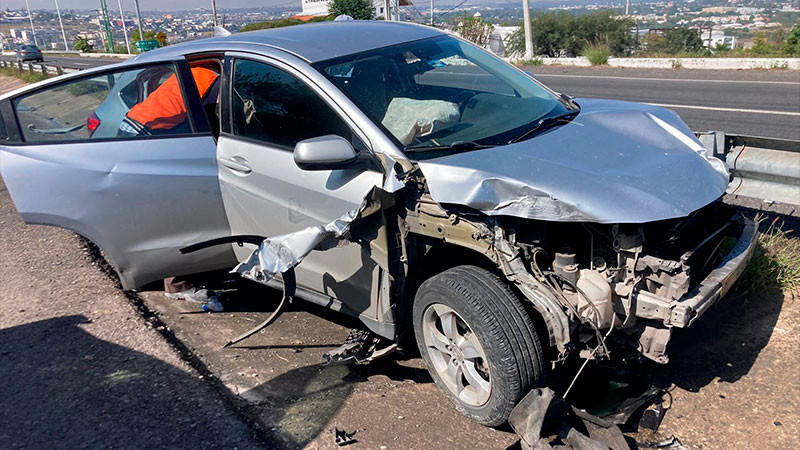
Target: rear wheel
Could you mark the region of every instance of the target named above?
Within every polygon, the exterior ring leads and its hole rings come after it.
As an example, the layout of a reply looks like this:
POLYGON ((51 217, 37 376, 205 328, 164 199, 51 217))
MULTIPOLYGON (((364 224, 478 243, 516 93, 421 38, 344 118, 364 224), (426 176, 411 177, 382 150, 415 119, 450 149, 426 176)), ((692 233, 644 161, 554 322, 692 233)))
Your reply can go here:
POLYGON ((504 424, 514 406, 530 389, 543 384, 545 375, 543 350, 531 318, 515 293, 499 277, 484 269, 472 266, 457 266, 428 279, 418 290, 413 307, 413 317, 416 341, 421 354, 436 384, 462 414, 479 423, 490 426, 498 426, 504 424))

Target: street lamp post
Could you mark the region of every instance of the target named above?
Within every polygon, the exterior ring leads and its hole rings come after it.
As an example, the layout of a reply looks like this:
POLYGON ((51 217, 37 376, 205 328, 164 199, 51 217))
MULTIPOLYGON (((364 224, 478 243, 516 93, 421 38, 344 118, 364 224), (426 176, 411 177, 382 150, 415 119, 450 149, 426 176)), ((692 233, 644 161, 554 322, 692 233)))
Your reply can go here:
MULTIPOLYGON (((127 33, 123 9, 121 4, 121 0, 118 0, 118 5, 119 5, 121 21, 125 40, 128 54, 131 54, 131 51, 129 39, 127 33)), ((144 36, 140 36, 141 39, 144 36)))
POLYGON ((216 27, 217 25, 217 17, 216 4, 215 0, 211 0, 212 11, 213 21, 213 26, 216 27))
POLYGON ((532 34, 530 16, 530 9, 529 0, 523 0, 523 14, 525 41, 525 55, 526 59, 531 59, 533 56, 533 49, 532 34))
POLYGON ((134 0, 135 4, 137 19, 138 28, 140 36, 140 40, 142 41, 144 40, 144 36, 142 26, 142 22, 139 4, 138 0, 134 0))
POLYGON ((34 26, 32 19, 32 16, 28 0, 25 0, 28 14, 30 23, 31 30, 33 37, 34 43, 38 48, 38 44, 35 31, 34 26))
POLYGON ((58 0, 55 0, 55 5, 56 9, 62 34, 63 41, 65 46, 65 51, 69 51, 68 45, 62 20, 58 3, 58 0))

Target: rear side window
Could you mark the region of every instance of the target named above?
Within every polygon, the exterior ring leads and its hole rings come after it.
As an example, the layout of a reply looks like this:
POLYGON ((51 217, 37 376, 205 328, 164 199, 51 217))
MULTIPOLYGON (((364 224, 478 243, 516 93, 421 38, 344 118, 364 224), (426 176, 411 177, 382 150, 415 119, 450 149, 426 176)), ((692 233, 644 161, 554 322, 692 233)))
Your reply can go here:
POLYGON ((346 123, 310 88, 292 75, 270 65, 247 60, 235 60, 234 65, 232 104, 232 116, 233 134, 282 147, 293 148, 298 141, 326 135, 337 135, 349 140, 357 150, 365 150, 365 146, 353 133, 346 123))
POLYGON ((181 86, 172 63, 131 70, 114 72, 64 82, 14 99, 14 108, 25 142, 45 142, 119 138, 129 138, 149 136, 186 134, 192 131, 181 86))

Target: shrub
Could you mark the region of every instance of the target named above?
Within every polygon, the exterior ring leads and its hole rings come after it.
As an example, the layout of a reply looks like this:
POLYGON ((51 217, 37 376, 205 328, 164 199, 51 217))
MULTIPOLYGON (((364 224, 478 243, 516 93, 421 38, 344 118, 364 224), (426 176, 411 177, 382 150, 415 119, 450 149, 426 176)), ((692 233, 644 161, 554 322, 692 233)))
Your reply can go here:
POLYGON ((609 46, 605 43, 593 43, 584 47, 581 53, 582 56, 586 57, 593 66, 600 65, 604 65, 608 63, 608 59, 611 53, 609 46))
POLYGON ((784 52, 789 56, 800 56, 800 25, 796 25, 790 31, 784 45, 784 52))
POLYGON ((370 20, 374 19, 374 9, 371 1, 367 0, 332 0, 329 4, 329 14, 334 18, 340 15, 347 15, 356 20, 370 20))
POLYGON ((466 13, 459 21, 457 25, 457 33, 463 38, 481 47, 485 46, 491 36, 493 29, 493 25, 481 17, 467 17, 466 13))
POLYGON ((334 16, 320 16, 318 17, 314 17, 307 21, 303 21, 298 19, 292 19, 292 18, 260 22, 256 22, 245 25, 239 30, 242 32, 253 31, 257 30, 277 28, 281 27, 298 25, 317 22, 328 21, 332 20, 334 16))
MULTIPOLYGON (((599 11, 591 14, 576 16, 563 11, 558 12, 536 13, 531 21, 532 25, 532 37, 535 54, 552 57, 569 56, 578 55, 587 44, 597 42, 605 42, 612 55, 621 56, 628 54, 632 51, 636 41, 629 31, 636 25, 631 18, 613 17, 609 11, 599 11)), ((510 54, 524 54, 525 49, 524 32, 521 27, 507 39, 506 47, 510 54)))

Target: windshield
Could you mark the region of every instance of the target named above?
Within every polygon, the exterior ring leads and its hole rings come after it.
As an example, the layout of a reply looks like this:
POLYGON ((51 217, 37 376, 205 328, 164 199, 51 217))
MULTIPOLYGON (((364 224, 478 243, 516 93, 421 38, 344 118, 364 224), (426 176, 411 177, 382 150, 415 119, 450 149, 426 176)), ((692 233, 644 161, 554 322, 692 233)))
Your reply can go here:
POLYGON ((565 113, 568 109, 557 96, 524 74, 482 50, 448 35, 379 49, 318 63, 314 66, 332 81, 374 121, 384 127, 405 149, 422 150, 429 148, 453 147, 465 143, 484 146, 505 144, 523 134, 539 119, 565 113))

